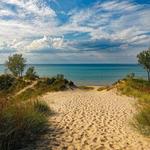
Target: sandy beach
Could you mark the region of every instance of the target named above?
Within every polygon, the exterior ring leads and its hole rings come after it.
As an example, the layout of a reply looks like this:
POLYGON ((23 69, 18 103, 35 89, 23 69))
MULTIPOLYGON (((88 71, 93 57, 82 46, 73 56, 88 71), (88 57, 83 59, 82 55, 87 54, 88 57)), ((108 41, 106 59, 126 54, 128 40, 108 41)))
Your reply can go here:
POLYGON ((150 141, 135 130, 131 125, 132 119, 133 121, 133 116, 136 112, 135 107, 136 100, 132 98, 125 96, 117 94, 115 89, 108 91, 104 91, 98 92, 95 86, 95 90, 88 91, 78 90, 69 91, 63 92, 59 92, 49 93, 42 97, 50 106, 55 113, 54 115, 49 118, 50 126, 49 132, 40 139, 37 144, 33 149, 44 150, 150 150, 150 141))

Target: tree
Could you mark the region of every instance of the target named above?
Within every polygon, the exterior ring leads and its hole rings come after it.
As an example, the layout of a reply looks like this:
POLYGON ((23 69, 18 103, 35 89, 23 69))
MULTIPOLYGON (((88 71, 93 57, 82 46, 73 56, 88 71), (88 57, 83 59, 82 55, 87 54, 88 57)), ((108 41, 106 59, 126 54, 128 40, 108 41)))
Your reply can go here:
POLYGON ((33 80, 37 78, 38 77, 34 67, 32 66, 27 69, 25 77, 30 80, 33 80))
POLYGON ((23 73, 24 69, 26 65, 25 62, 26 64, 26 60, 27 59, 23 58, 22 54, 14 54, 13 56, 9 56, 8 59, 5 64, 6 66, 15 77, 21 77, 23 73))
POLYGON ((150 81, 150 47, 148 50, 141 52, 137 55, 138 60, 139 64, 143 65, 144 69, 147 71, 148 77, 148 81, 150 81))

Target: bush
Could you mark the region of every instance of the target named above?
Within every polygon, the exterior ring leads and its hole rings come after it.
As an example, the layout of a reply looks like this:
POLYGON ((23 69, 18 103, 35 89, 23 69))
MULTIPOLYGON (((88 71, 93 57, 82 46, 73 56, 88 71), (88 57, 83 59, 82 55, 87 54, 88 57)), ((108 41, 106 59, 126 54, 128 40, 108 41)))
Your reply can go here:
POLYGON ((0 77, 0 90, 7 90, 14 84, 15 80, 15 79, 12 75, 6 74, 2 75, 0 77))
POLYGON ((44 78, 44 79, 39 81, 36 86, 35 88, 39 90, 41 89, 42 90, 46 92, 49 91, 61 91, 74 87, 76 87, 72 81, 69 81, 65 79, 63 75, 57 75, 56 79, 55 77, 49 78, 44 78))
POLYGON ((57 74, 56 79, 60 80, 64 80, 64 75, 62 74, 57 74))
POLYGON ((25 78, 29 80, 36 80, 34 79, 38 78, 38 76, 36 72, 34 67, 29 67, 26 72, 25 78))
POLYGON ((46 78, 44 81, 46 85, 50 85, 53 84, 56 79, 53 77, 51 78, 46 78))
POLYGON ((125 77, 128 79, 133 79, 135 76, 135 74, 133 73, 129 74, 125 77))

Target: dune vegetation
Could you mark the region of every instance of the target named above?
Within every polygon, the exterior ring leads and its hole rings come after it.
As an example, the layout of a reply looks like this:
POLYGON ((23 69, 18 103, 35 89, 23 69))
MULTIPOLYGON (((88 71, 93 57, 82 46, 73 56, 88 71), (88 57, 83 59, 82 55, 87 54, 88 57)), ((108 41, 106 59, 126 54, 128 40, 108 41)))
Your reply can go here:
POLYGON ((135 126, 142 132, 140 133, 146 134, 144 135, 150 136, 150 47, 149 49, 141 52, 137 55, 137 57, 139 64, 143 66, 147 73, 147 80, 143 79, 139 79, 134 77, 134 73, 128 75, 126 79, 119 83, 119 90, 124 94, 129 95, 127 96, 132 96, 136 98, 138 98, 138 105, 139 113, 135 116, 136 122, 135 126))
POLYGON ((72 81, 69 81, 62 76, 62 78, 59 78, 60 75, 55 76, 57 77, 47 78, 40 78, 37 80, 37 84, 34 87, 30 88, 29 88, 20 94, 15 97, 15 99, 19 100, 21 98, 23 101, 26 100, 35 98, 47 92, 58 91, 63 91, 68 89, 72 89, 76 87, 72 81))
POLYGON ((37 137, 41 135, 47 129, 48 121, 48 117, 52 112, 46 102, 42 101, 43 100, 38 97, 47 92, 54 91, 62 91, 67 89, 71 89, 75 87, 74 83, 65 79, 63 75, 57 75, 56 77, 48 78, 40 78, 37 74, 34 67, 29 67, 24 75, 23 73, 25 65, 25 61, 22 55, 15 54, 14 56, 10 57, 7 63, 8 68, 10 72, 0 75, 0 133, 0 150, 11 150, 18 149, 24 147, 31 142, 34 142, 37 137))
POLYGON ((88 90, 86 91, 90 90, 93 90, 94 88, 95 87, 85 86, 78 86, 79 89, 84 90, 88 90))
POLYGON ((0 102, 0 129, 1 127, 0 134, 0 149, 5 150, 17 149, 21 147, 23 147, 28 143, 32 141, 38 134, 39 136, 41 132, 45 131, 47 124, 47 116, 51 114, 51 110, 45 102, 41 100, 37 100, 37 97, 47 92, 54 91, 60 91, 75 87, 73 83, 73 82, 67 80, 62 76, 59 75, 55 77, 51 78, 42 78, 36 79, 36 84, 31 88, 29 88, 17 95, 14 94, 18 92, 18 91, 29 86, 30 85, 32 85, 33 81, 27 81, 22 78, 16 78, 11 75, 5 74, 7 75, 1 75, 0 78, 0 97, 1 95, 0 102))
POLYGON ((135 127, 139 129, 141 133, 145 135, 150 136, 150 82, 146 80, 142 79, 135 78, 131 76, 128 76, 128 77, 117 84, 117 87, 120 92, 121 90, 121 93, 126 95, 128 96, 132 96, 138 99, 137 108, 138 108, 138 112, 140 112, 135 115, 135 124, 134 122, 135 127))

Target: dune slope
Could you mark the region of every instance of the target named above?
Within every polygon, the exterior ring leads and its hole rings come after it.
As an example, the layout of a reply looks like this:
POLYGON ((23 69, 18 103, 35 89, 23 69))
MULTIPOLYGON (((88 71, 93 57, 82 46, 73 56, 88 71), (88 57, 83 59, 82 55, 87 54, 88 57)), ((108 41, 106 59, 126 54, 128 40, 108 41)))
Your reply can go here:
POLYGON ((36 149, 41 149, 45 150, 49 149, 56 150, 61 150, 65 149, 72 150, 134 150, 150 150, 150 141, 144 137, 134 130, 130 124, 133 116, 136 111, 134 106, 136 101, 132 98, 124 96, 117 95, 115 90, 97 92, 96 90, 87 91, 75 90, 76 91, 59 92, 53 93, 49 93, 43 97, 50 105, 55 112, 55 114, 49 119, 51 126, 48 133, 44 136, 37 142, 36 149))

